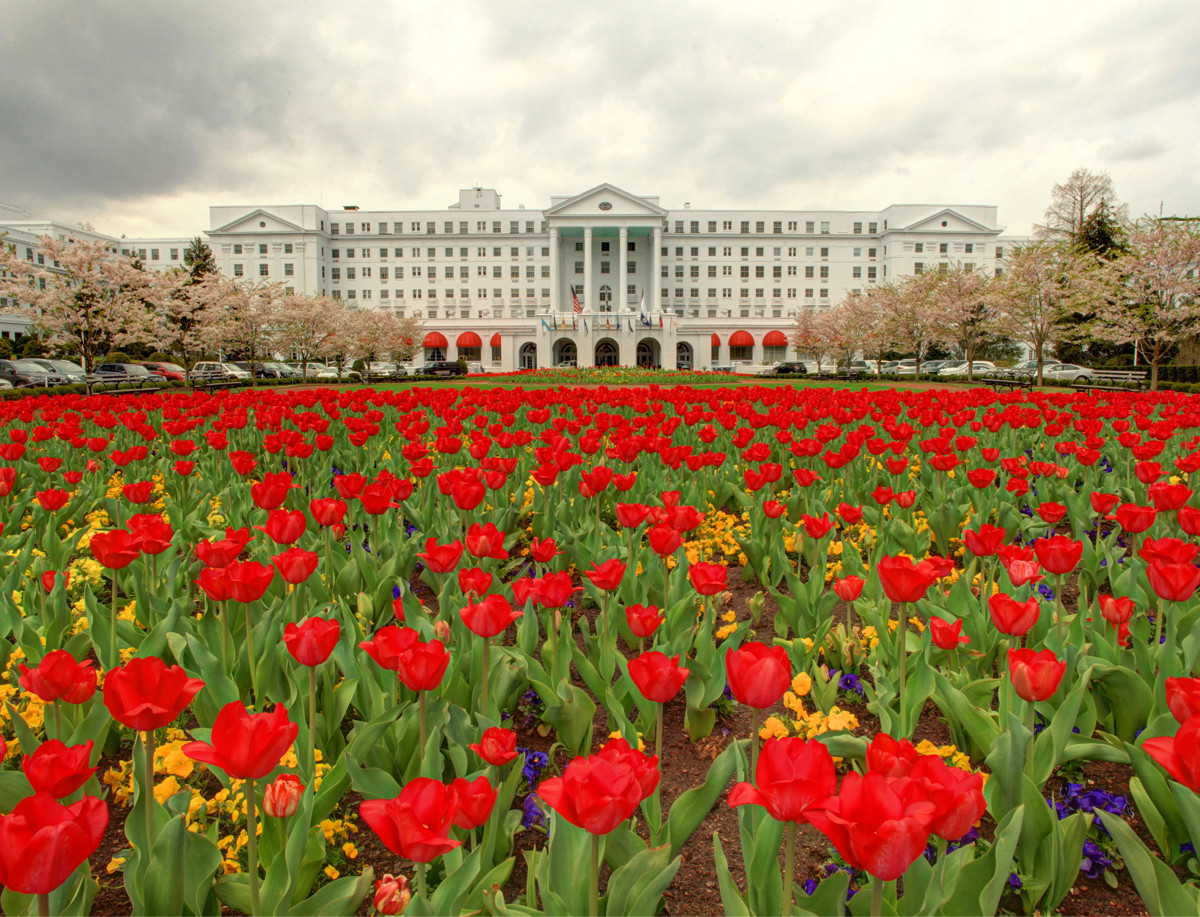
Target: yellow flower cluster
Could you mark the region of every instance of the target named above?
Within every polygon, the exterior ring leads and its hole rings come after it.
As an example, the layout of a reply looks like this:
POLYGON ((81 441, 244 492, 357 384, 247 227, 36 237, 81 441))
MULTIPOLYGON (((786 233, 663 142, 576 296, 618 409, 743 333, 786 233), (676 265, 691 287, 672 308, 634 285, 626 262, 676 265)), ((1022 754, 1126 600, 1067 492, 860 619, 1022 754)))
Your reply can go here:
POLYGON ((691 540, 685 541, 683 547, 689 563, 693 564, 703 561, 711 561, 714 556, 738 557, 740 563, 744 565, 746 561, 736 536, 746 537, 749 531, 748 515, 744 514, 740 517, 715 508, 709 504, 702 523, 691 534, 691 540))
POLYGON ((715 636, 717 640, 724 640, 737 630, 736 618, 736 613, 732 610, 721 616, 721 621, 727 622, 715 631, 715 636))
POLYGON ((852 712, 843 710, 837 705, 832 706, 827 715, 818 710, 808 711, 801 699, 811 692, 812 680, 806 671, 794 676, 790 690, 783 695, 783 704, 794 716, 791 728, 782 720, 774 715, 768 718, 759 732, 762 739, 785 737, 793 733, 802 738, 814 738, 827 732, 848 731, 858 728, 859 722, 852 712))

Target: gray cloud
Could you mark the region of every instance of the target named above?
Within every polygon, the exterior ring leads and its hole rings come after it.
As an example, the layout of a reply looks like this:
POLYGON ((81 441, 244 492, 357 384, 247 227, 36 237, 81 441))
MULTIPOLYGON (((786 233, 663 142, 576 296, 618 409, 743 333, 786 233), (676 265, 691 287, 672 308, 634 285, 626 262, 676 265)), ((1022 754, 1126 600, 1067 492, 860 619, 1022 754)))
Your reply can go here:
POLYGON ((1129 161, 1137 161, 1155 157, 1164 152, 1166 148, 1160 139, 1150 136, 1141 136, 1116 139, 1100 147, 1098 154, 1102 160, 1118 162, 1129 161))

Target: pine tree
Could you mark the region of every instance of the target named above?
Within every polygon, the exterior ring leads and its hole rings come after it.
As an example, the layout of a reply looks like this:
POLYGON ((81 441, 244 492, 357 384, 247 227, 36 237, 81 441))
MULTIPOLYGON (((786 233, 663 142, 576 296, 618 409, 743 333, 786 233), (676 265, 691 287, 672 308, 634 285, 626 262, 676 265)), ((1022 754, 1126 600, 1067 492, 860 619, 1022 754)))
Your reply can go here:
POLYGON ((209 275, 216 275, 218 271, 217 264, 210 248, 200 237, 196 237, 184 252, 183 261, 190 276, 188 284, 193 285, 200 283, 209 275))

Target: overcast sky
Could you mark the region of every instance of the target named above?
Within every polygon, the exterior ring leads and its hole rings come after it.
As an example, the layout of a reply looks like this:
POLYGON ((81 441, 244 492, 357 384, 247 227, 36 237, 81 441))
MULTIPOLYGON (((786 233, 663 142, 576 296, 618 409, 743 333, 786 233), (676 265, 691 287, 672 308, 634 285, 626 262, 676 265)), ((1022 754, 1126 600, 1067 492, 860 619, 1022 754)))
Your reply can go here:
MULTIPOLYGON (((87 222, 111 234, 188 236, 209 228, 208 205, 305 203, 383 209, 440 209, 457 199, 457 189, 478 185, 499 189, 505 206, 545 209, 551 195, 570 195, 606 180, 636 194, 658 195, 667 208, 728 209, 880 209, 892 203, 994 203, 1010 234, 1026 234, 1044 212, 1052 186, 1079 167, 1108 172, 1131 213, 1200 214, 1200 2, 1055 2, 710 2, 491 2, 71 2, 9 0, 0 37, 0 201, 40 218, 87 222)), ((25 218, 0 206, 0 217, 25 218)))

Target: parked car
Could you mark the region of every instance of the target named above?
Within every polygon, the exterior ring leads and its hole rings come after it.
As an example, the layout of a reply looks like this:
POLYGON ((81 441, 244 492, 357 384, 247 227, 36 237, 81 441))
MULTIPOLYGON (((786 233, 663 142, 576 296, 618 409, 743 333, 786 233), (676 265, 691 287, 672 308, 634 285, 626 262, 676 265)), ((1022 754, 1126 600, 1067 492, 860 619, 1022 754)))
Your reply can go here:
MULTIPOLYGON (((263 361, 254 364, 254 374, 255 378, 272 379, 298 378, 300 374, 291 367, 285 364, 271 361, 263 361)), ((240 361, 232 364, 249 374, 252 364, 248 361, 240 361)))
POLYGON ((555 368, 560 369, 565 369, 576 368, 577 364, 575 360, 563 360, 558 363, 555 368))
POLYGON ((398 369, 397 364, 386 361, 369 362, 365 366, 363 372, 368 379, 385 379, 393 377, 397 375, 398 369))
POLYGON ((141 362, 140 364, 152 373, 168 380, 175 381, 185 381, 185 368, 173 363, 151 362, 141 362))
POLYGON ((31 358, 33 362, 45 367, 48 372, 62 376, 68 384, 83 384, 86 378, 86 374, 82 367, 70 361, 38 358, 31 358))
POLYGON ((309 379, 316 378, 320 372, 327 368, 324 363, 311 361, 306 364, 301 361, 294 361, 287 364, 299 374, 309 379))
POLYGON ((41 365, 31 359, 21 359, 17 360, 0 360, 0 378, 7 380, 13 387, 46 386, 65 384, 66 380, 61 374, 51 372, 41 365))
MULTIPOLYGON (((954 376, 966 376, 968 373, 968 361, 959 361, 958 365, 948 366, 941 371, 938 375, 947 377, 954 376)), ((973 377, 977 377, 981 375, 995 371, 996 367, 994 363, 989 361, 972 361, 970 365, 973 377)))
POLYGON ((1093 371, 1089 368, 1074 364, 1057 363, 1050 367, 1043 366, 1043 380, 1050 380, 1071 383, 1082 380, 1093 380, 1093 371))
POLYGON ((94 372, 87 377, 87 381, 97 390, 118 389, 123 387, 130 388, 146 388, 157 387, 164 380, 139 364, 129 363, 100 363, 94 372))
POLYGON ((759 375, 784 375, 807 374, 808 370, 805 363, 798 361, 785 361, 765 368, 760 371, 759 375))
POLYGON ((0 379, 0 390, 12 389, 13 387, 12 383, 5 379, 0 379))
POLYGON ((316 379, 322 381, 339 381, 337 380, 361 382, 363 378, 361 373, 344 367, 339 377, 337 366, 327 365, 317 374, 316 379))
POLYGON ((915 375, 917 371, 917 362, 914 358, 905 360, 897 361, 894 367, 890 370, 885 369, 885 372, 889 372, 896 375, 915 375))
POLYGON ((450 376, 465 375, 465 370, 463 366, 455 361, 438 361, 436 362, 427 363, 418 370, 418 375, 450 376))
POLYGON ((876 364, 861 360, 856 360, 843 364, 839 364, 838 371, 848 374, 858 375, 875 373, 876 368, 876 364))
POLYGON ((965 362, 946 359, 936 359, 921 362, 921 373, 931 375, 939 373, 942 369, 951 364, 965 362))
POLYGON ((478 362, 468 361, 467 366, 467 374, 482 374, 487 371, 482 362, 478 362))
POLYGON ((191 372, 192 379, 207 382, 247 381, 251 379, 250 373, 234 364, 218 362, 199 362, 194 365, 191 372))

